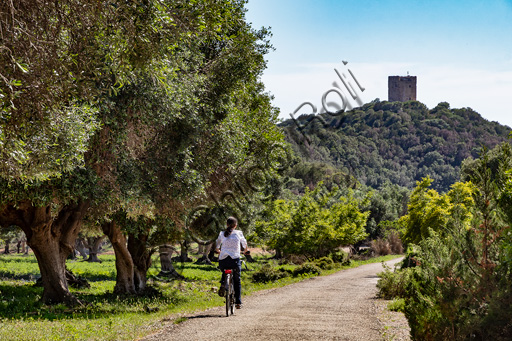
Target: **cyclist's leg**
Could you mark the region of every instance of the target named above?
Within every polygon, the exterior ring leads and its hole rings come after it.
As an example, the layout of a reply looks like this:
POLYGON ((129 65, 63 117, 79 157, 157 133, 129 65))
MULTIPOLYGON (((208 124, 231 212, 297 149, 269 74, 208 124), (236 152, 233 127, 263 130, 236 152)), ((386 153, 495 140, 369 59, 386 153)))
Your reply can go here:
POLYGON ((242 304, 241 297, 241 263, 240 258, 234 261, 236 261, 236 270, 234 274, 233 275, 234 280, 235 298, 235 303, 238 304, 242 304))
POLYGON ((219 265, 219 269, 222 271, 221 282, 220 280, 221 286, 225 281, 225 277, 224 270, 230 268, 229 259, 230 259, 229 257, 218 261, 219 265))
POLYGON ((224 296, 225 292, 224 283, 225 283, 226 275, 224 272, 225 269, 229 269, 229 266, 226 266, 229 264, 226 264, 227 260, 225 259, 221 260, 219 260, 219 269, 220 269, 222 273, 220 283, 218 292, 219 296, 224 296))

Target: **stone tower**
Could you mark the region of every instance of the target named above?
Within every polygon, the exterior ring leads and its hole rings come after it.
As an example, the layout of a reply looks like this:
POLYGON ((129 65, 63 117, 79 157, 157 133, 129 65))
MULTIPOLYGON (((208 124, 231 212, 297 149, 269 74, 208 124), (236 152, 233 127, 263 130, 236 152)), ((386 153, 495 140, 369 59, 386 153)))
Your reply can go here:
POLYGON ((417 76, 388 76, 388 101, 392 102, 397 101, 403 102, 411 100, 416 100, 416 92, 417 76))

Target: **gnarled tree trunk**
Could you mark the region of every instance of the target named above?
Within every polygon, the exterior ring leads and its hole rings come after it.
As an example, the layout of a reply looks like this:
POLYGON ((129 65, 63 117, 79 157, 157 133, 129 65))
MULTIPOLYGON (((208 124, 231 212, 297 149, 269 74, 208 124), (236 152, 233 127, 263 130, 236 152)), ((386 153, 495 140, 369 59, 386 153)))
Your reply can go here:
POLYGON ((214 246, 213 242, 212 244, 205 245, 203 246, 202 244, 202 255, 196 262, 196 264, 205 264, 212 265, 212 263, 209 257, 210 250, 214 247, 214 246))
POLYGON ((146 286, 147 278, 147 272, 151 264, 151 255, 147 248, 148 233, 139 233, 136 235, 130 234, 128 238, 128 249, 132 257, 133 262, 135 266, 134 269, 134 275, 135 287, 137 292, 141 292, 145 290, 146 286))
POLYGON ((82 237, 78 237, 75 244, 75 249, 80 255, 84 260, 87 259, 88 256, 86 251, 84 239, 82 237))
POLYGON ((113 220, 112 222, 106 223, 102 225, 102 229, 109 239, 114 249, 116 266, 116 284, 114 288, 114 292, 120 294, 134 294, 136 293, 134 277, 134 264, 130 253, 127 246, 127 240, 121 230, 121 227, 117 225, 113 220))
POLYGON ((29 200, 16 205, 5 205, 0 212, 0 224, 5 226, 7 222, 11 225, 17 225, 26 233, 27 243, 32 249, 38 261, 43 283, 43 292, 42 301, 47 304, 64 303, 68 305, 75 305, 80 303, 76 297, 70 293, 66 279, 65 264, 66 259, 72 250, 82 222, 83 217, 89 205, 88 202, 80 202, 63 206, 55 219, 51 216, 51 206, 35 207, 29 200))
POLYGON ((180 242, 181 247, 180 256, 180 261, 183 262, 191 262, 192 260, 192 259, 188 257, 188 253, 190 245, 190 242, 187 240, 182 240, 184 241, 180 242))
POLYGON ((105 237, 106 236, 102 236, 98 237, 89 237, 88 240, 89 258, 86 260, 89 262, 100 262, 101 264, 101 260, 96 256, 98 255, 98 251, 105 237))
POLYGON ((172 260, 172 255, 175 249, 170 245, 165 244, 160 246, 159 247, 160 260, 161 270, 158 275, 163 277, 179 279, 184 279, 184 277, 176 271, 173 265, 172 260))
POLYGON ((158 275, 164 275, 170 272, 175 269, 174 268, 172 264, 172 255, 174 251, 174 248, 170 245, 165 244, 160 246, 159 247, 160 261, 161 269, 161 273, 158 275))
POLYGON ((282 259, 283 257, 283 256, 282 252, 280 248, 276 248, 275 251, 275 256, 272 258, 278 259, 282 259))
POLYGON ((18 237, 17 249, 17 253, 21 253, 28 254, 28 247, 26 244, 27 242, 26 237, 24 233, 21 233, 19 239, 18 237))
POLYGON ((6 239, 5 242, 4 254, 9 254, 10 252, 10 243, 12 239, 8 238, 10 239, 6 239))

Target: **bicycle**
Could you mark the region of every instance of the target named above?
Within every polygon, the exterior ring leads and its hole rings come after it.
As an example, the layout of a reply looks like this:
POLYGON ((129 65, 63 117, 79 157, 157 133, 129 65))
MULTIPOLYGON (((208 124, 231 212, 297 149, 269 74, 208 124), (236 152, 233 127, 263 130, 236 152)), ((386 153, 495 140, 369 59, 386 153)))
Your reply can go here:
MULTIPOLYGON (((234 315, 234 309, 236 300, 235 297, 234 278, 234 274, 239 271, 237 267, 232 269, 223 269, 225 270, 220 269, 224 275, 224 283, 221 283, 221 287, 219 290, 219 295, 224 296, 226 305, 226 316, 229 317, 229 314, 234 315), (222 294, 222 290, 225 292, 222 294)), ((245 265, 245 269, 250 271, 247 266, 242 258, 242 265, 245 265)), ((219 253, 218 249, 216 252, 219 253)), ((249 252, 246 253, 249 254, 249 252)))
POLYGON ((225 294, 226 312, 226 316, 229 317, 229 314, 234 315, 235 297, 234 284, 233 273, 237 269, 227 269, 225 270, 224 271, 225 277, 225 281, 222 285, 226 286, 225 287, 225 294))

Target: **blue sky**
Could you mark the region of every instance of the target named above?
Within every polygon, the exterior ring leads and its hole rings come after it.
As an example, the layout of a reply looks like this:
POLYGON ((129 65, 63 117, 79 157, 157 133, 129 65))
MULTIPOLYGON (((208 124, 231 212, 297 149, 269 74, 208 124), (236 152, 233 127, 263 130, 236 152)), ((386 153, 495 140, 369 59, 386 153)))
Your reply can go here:
MULTIPOLYGON (((512 127, 512 111, 508 103, 512 96, 512 0, 464 1, 411 1, 282 0, 249 0, 247 18, 254 28, 270 26, 273 34, 271 41, 276 50, 267 55, 268 67, 263 77, 267 90, 275 96, 274 104, 282 109, 280 117, 287 118, 301 103, 308 101, 320 108, 322 94, 335 85, 348 94, 335 72, 334 68, 351 80, 348 68, 365 90, 361 92, 352 79, 352 83, 363 103, 378 98, 387 101, 387 77, 391 75, 414 75, 418 77, 417 98, 431 108, 443 101, 449 102, 452 108, 471 107, 488 120, 497 121, 512 127)), ((329 101, 338 101, 333 92, 327 96, 329 101)))

